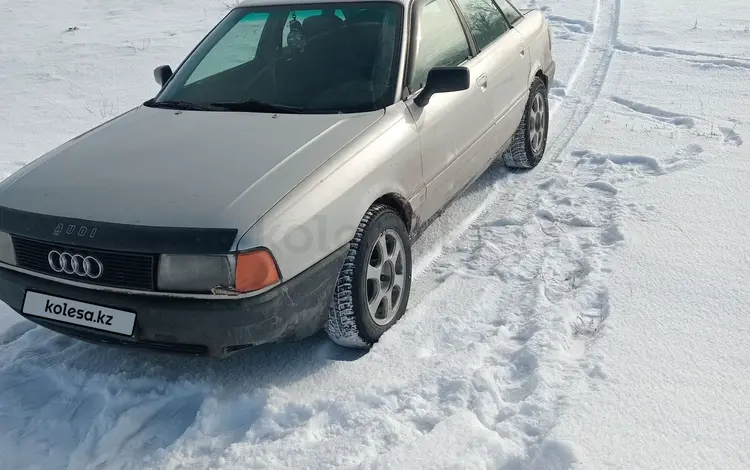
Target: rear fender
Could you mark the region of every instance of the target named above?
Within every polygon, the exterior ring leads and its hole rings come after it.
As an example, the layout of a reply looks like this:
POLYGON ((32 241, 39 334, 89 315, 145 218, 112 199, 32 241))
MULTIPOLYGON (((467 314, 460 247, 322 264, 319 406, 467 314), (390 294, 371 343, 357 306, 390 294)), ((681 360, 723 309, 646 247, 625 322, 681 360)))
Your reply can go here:
POLYGON ((545 70, 546 66, 551 60, 548 27, 548 23, 546 17, 538 10, 533 10, 526 13, 523 20, 514 25, 514 29, 522 35, 525 40, 530 60, 529 76, 527 82, 530 87, 539 72, 545 70))

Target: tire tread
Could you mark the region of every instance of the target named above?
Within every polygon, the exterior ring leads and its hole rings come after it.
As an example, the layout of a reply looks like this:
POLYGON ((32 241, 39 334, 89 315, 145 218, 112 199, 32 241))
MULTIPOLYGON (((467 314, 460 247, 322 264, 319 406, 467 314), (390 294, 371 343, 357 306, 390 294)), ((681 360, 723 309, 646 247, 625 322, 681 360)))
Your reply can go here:
MULTIPOLYGON (((544 82, 540 77, 536 77, 530 88, 529 98, 520 123, 513 135, 510 146, 503 154, 503 160, 506 167, 513 169, 530 169, 535 167, 544 155, 544 149, 537 161, 533 161, 533 156, 528 142, 527 127, 527 122, 530 105, 532 99, 540 88, 545 97, 546 102, 547 92, 544 82)), ((547 112, 549 112, 549 106, 547 102, 547 112)), ((546 135, 545 137, 545 147, 546 145, 546 135)))
POLYGON ((329 337, 340 346, 355 348, 368 348, 371 343, 363 339, 358 327, 354 310, 354 275, 356 267, 356 258, 362 246, 362 241, 372 221, 384 212, 392 212, 397 215, 395 210, 387 205, 378 203, 370 207, 361 220, 350 243, 349 249, 342 266, 333 295, 325 330, 329 337))

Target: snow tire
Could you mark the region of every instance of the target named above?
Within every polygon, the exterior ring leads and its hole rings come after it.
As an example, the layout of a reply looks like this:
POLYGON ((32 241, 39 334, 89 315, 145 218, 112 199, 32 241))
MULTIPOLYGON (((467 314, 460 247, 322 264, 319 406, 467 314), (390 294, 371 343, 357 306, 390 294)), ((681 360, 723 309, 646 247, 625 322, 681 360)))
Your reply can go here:
POLYGON ((369 348, 402 317, 407 307, 411 284, 412 259, 408 233, 402 217, 391 207, 383 204, 375 204, 366 213, 362 219, 351 242, 336 284, 327 321, 324 328, 329 337, 338 345, 351 348, 369 348), (393 308, 391 299, 387 300, 394 311, 379 324, 372 316, 368 304, 368 294, 371 290, 368 284, 368 271, 376 245, 386 234, 395 242, 398 237, 403 254, 401 261, 399 279, 402 284, 399 294, 400 300, 397 306, 393 308))
POLYGON ((503 159, 506 167, 516 169, 530 169, 536 167, 542 159, 546 148, 549 125, 548 91, 542 78, 536 77, 531 86, 529 96, 522 119, 512 138, 510 146, 503 154, 503 159), (543 107, 540 111, 539 106, 543 107))

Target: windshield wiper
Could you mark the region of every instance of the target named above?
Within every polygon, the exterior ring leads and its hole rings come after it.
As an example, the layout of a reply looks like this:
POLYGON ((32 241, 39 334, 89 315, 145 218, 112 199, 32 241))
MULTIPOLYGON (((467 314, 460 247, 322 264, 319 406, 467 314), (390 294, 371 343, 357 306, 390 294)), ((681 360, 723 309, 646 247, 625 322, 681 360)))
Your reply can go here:
POLYGON ((302 107, 282 105, 272 104, 252 99, 240 102, 216 102, 209 104, 212 106, 222 108, 231 111, 282 113, 300 113, 304 111, 302 107))
POLYGON ((149 106, 160 108, 183 110, 209 111, 218 110, 212 106, 202 105, 186 101, 180 100, 167 100, 165 101, 152 101, 147 104, 149 106))

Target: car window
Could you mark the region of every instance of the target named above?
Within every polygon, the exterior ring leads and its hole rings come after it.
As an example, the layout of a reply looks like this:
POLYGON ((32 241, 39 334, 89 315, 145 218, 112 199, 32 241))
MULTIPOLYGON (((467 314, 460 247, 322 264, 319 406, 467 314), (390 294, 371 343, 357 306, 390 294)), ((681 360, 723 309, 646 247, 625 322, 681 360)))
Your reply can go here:
POLYGON ((403 4, 393 1, 352 2, 347 0, 319 6, 304 2, 249 6, 233 9, 190 55, 149 106, 190 106, 193 110, 208 111, 313 113, 341 113, 364 112, 380 109, 392 103, 396 96, 404 9, 403 4))
POLYGON ((214 75, 250 61, 255 58, 260 35, 269 17, 268 13, 252 13, 245 16, 239 21, 222 37, 195 69, 186 82, 186 85, 214 75))
POLYGON ((510 24, 514 24, 518 19, 522 17, 521 13, 507 0, 497 0, 502 11, 510 24))
POLYGON ((417 53, 414 60, 414 68, 412 78, 409 84, 410 90, 413 92, 423 87, 430 69, 437 66, 455 66, 459 65, 470 57, 470 52, 467 39, 456 12, 449 0, 428 0, 420 13, 420 35, 417 45, 417 53))
MULTIPOLYGON (((319 9, 312 9, 308 10, 294 10, 290 12, 285 23, 282 35, 282 47, 287 47, 290 37, 294 42, 295 35, 291 34, 291 25, 293 20, 296 19, 300 24, 304 24, 305 20, 310 17, 315 17, 323 15, 323 11, 319 9)), ((346 19, 342 10, 341 9, 337 9, 332 13, 342 21, 346 19)))
POLYGON ((484 48, 493 41, 509 30, 509 26, 500 11, 496 3, 492 0, 458 0, 458 4, 465 16, 471 32, 480 50, 484 48))

